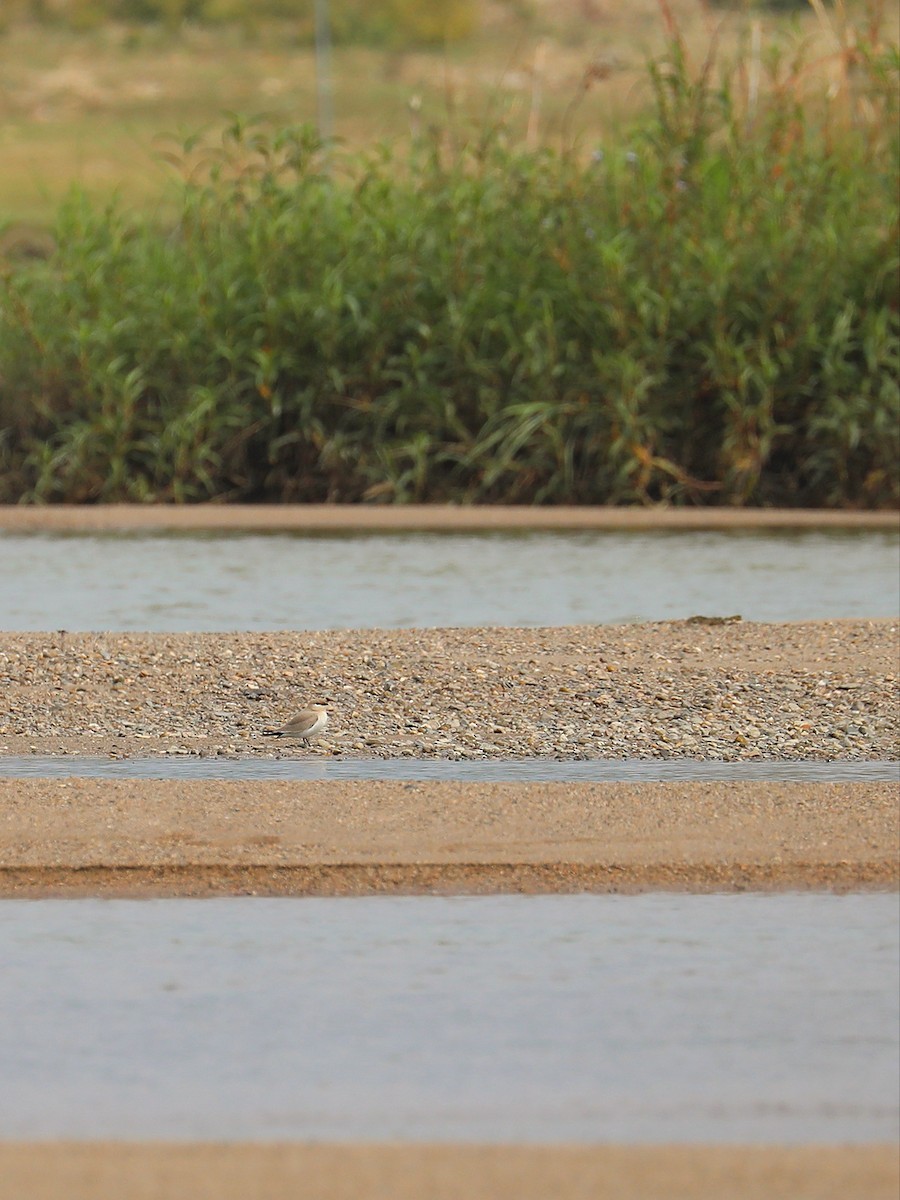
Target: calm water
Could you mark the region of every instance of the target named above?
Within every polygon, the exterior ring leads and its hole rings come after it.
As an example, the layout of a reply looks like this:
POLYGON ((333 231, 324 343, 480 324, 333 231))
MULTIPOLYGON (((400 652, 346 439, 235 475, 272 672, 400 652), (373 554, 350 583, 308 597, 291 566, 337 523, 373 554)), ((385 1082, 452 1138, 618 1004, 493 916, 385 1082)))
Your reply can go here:
POLYGON ((113 759, 91 756, 0 756, 0 777, 53 778, 230 779, 245 780, 289 779, 306 780, 381 780, 497 782, 566 782, 739 780, 830 782, 900 781, 900 762, 796 761, 723 762, 703 760, 504 760, 468 761, 397 759, 322 759, 286 756, 279 759, 184 756, 113 759))
POLYGON ((763 532, 439 534, 308 536, 281 533, 264 535, 106 535, 0 534, 0 630, 250 630, 501 625, 522 626, 641 621, 739 613, 754 621, 896 616, 900 608, 900 539, 892 532, 853 531, 836 533, 763 532))
POLYGON ((898 921, 895 895, 801 895, 162 900, 158 901, 4 901, 0 906, 0 1138, 351 1139, 582 1141, 849 1142, 898 1137, 898 921))

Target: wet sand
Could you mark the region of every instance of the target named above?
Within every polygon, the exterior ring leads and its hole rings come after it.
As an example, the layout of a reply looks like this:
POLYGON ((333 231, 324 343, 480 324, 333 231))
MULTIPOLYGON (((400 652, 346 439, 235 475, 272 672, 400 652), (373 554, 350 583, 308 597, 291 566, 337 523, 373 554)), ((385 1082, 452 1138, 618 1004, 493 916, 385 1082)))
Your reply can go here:
POLYGON ((709 891, 896 888, 900 879, 897 787, 890 783, 692 783, 506 784, 264 781, 46 780, 0 778, 0 896, 78 895, 343 895, 428 893, 709 891))
POLYGON ((13 532, 40 531, 103 531, 165 529, 225 531, 278 530, 339 532, 344 531, 453 531, 539 529, 653 530, 822 529, 897 529, 900 517, 893 511, 849 511, 809 509, 703 508, 560 506, 317 504, 235 505, 207 503, 179 505, 153 504, 73 505, 0 505, 0 528, 13 532))
POLYGON ((472 1146, 71 1144, 0 1145, 0 1200, 207 1200, 606 1200, 896 1200, 900 1178, 896 1148, 890 1146, 828 1147, 752 1147, 656 1146, 553 1147, 472 1146))

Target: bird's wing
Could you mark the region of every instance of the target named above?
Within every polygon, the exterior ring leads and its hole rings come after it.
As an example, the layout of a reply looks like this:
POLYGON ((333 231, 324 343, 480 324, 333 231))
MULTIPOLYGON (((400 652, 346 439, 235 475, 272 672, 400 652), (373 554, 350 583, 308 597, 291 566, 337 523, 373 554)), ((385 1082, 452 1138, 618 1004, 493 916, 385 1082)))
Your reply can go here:
POLYGON ((304 710, 297 714, 283 726, 281 732, 299 734, 303 734, 314 726, 320 715, 316 710, 304 710))

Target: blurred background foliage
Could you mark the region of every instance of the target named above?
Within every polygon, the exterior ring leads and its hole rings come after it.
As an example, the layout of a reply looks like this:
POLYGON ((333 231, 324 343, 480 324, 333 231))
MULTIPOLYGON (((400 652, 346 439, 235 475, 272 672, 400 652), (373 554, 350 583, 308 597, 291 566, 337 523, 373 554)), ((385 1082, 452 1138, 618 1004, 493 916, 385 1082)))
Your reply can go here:
MULTIPOLYGON (((233 116, 164 143, 171 183, 164 206, 73 189, 42 226, 0 229, 0 502, 196 500, 696 504, 892 507, 900 502, 900 332, 898 50, 889 4, 873 0, 854 8, 811 0, 806 22, 769 41, 755 16, 726 41, 704 5, 688 31, 666 0, 654 8, 658 49, 626 70, 578 45, 553 59, 538 46, 514 81, 517 111, 490 101, 464 112, 448 82, 442 121, 410 103, 431 75, 477 82, 505 50, 412 56, 417 83, 403 83, 403 136, 387 141, 365 136, 325 144, 313 126, 285 115, 233 116), (628 98, 616 124, 603 120, 623 95, 628 98), (546 98, 560 63, 555 110, 546 98)), ((166 90, 177 67, 186 83, 179 114, 196 109, 201 64, 219 58, 227 42, 180 32, 165 43, 149 82, 139 73, 151 58, 143 43, 117 40, 108 77, 90 74, 83 55, 108 43, 68 32, 52 44, 78 46, 63 83, 79 85, 76 104, 36 97, 29 78, 11 112, 26 111, 32 140, 82 124, 95 142, 108 112, 111 155, 120 155, 133 125, 121 116, 125 83, 166 90)), ((369 59, 344 50, 365 107, 376 108, 381 85, 369 59)), ((260 57, 271 81, 273 51, 258 55, 242 45, 227 62, 230 90, 260 57)), ((568 32, 587 27, 570 4, 568 32)), ((284 60, 309 70, 311 55, 284 60)), ((395 73, 394 50, 381 55, 395 73)))
MULTIPOLYGON (((108 22, 157 23, 173 29, 187 23, 212 25, 235 24, 249 30, 266 21, 290 22, 294 39, 312 41, 315 25, 314 0, 5 0, 4 23, 26 20, 84 31, 108 22)), ((378 45, 395 41, 411 44, 429 44, 459 41, 472 35, 478 23, 478 0, 330 0, 327 7, 334 41, 378 45)))
MULTIPOLYGON (((88 30, 106 22, 157 23, 173 29, 187 22, 212 25, 231 23, 250 29, 270 20, 291 22, 293 38, 312 41, 315 24, 315 0, 4 0, 0 25, 24 20, 62 26, 75 30, 88 30)), ((329 0, 328 7, 332 33, 336 42, 357 42, 370 45, 394 43, 412 45, 450 43, 465 40, 477 30, 484 5, 482 0, 329 0)), ((809 0, 716 0, 721 6, 786 12, 806 10, 809 0)), ((518 17, 536 20, 540 9, 527 0, 491 0, 515 9, 518 17)), ((588 20, 603 13, 596 0, 582 0, 581 9, 588 20)))

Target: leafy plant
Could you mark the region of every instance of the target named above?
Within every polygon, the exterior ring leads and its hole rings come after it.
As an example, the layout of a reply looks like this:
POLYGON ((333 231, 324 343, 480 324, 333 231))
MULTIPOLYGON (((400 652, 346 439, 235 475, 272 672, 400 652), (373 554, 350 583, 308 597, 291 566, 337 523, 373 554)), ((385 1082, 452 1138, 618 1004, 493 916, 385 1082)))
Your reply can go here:
POLYGON ((691 61, 674 25, 668 55, 649 66, 656 110, 623 143, 591 156, 512 146, 502 128, 453 144, 438 131, 399 156, 383 148, 361 159, 321 145, 312 131, 234 119, 217 140, 192 139, 172 157, 182 181, 180 220, 164 230, 73 195, 60 214, 50 257, 9 264, 0 293, 0 500, 35 502, 118 500, 415 501, 893 506, 899 498, 896 62, 876 38, 855 41, 852 89, 813 96, 801 61, 775 61, 764 101, 742 89, 746 73, 691 61))

